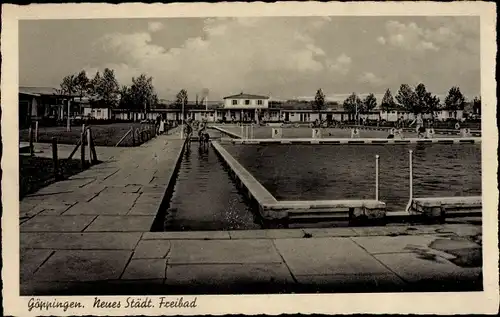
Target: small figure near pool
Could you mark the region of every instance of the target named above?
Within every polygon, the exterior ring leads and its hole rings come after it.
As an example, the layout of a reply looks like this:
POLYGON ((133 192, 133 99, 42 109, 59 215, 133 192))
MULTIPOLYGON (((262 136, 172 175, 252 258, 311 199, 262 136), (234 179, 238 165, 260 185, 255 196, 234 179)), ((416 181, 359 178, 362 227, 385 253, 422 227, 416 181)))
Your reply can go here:
POLYGON ((424 126, 423 119, 421 114, 417 114, 417 117, 411 122, 409 126, 411 126, 416 123, 416 129, 417 137, 420 138, 424 137, 425 135, 426 130, 424 126))

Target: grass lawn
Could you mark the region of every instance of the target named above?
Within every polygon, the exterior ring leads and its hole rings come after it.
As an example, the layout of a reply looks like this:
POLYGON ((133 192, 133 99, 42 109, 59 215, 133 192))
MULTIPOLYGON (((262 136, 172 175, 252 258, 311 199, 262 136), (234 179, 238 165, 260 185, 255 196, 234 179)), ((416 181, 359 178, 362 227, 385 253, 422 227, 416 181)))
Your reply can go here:
MULTIPOLYGON (((118 141, 124 136, 131 127, 142 129, 143 126, 146 127, 148 126, 138 123, 112 123, 114 124, 96 125, 92 125, 91 127, 93 139, 96 146, 115 146, 118 141)), ((81 126, 73 126, 70 132, 66 132, 66 127, 57 126, 59 127, 40 127, 38 134, 38 142, 43 143, 48 143, 52 142, 52 137, 56 137, 59 144, 77 144, 80 139, 81 130, 81 126)), ((29 142, 29 130, 25 129, 19 131, 19 137, 20 141, 29 142)), ((132 134, 129 134, 125 140, 119 146, 133 146, 132 134)), ((136 135, 135 142, 136 146, 142 143, 136 135)))
MULTIPOLYGON (((32 193, 54 182, 55 182, 53 168, 53 163, 51 158, 36 157, 32 157, 28 155, 19 155, 19 189, 20 199, 27 195, 32 193)), ((73 160, 60 160, 59 165, 64 179, 82 171, 80 165, 80 161, 72 159, 73 160)))

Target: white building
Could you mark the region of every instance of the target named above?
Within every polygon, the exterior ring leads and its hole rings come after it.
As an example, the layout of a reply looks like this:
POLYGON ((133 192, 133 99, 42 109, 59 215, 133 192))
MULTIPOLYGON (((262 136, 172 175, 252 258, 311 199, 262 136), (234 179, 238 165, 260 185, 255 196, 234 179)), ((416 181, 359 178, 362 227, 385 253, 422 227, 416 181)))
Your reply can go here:
POLYGON ((83 116, 87 118, 91 118, 101 120, 111 119, 111 109, 108 107, 93 107, 87 106, 83 108, 83 116))
POLYGON ((246 121, 257 120, 260 111, 265 110, 269 108, 269 96, 264 96, 258 95, 246 94, 242 92, 241 94, 224 97, 224 105, 223 109, 217 109, 217 120, 224 120, 224 117, 228 121, 246 121))

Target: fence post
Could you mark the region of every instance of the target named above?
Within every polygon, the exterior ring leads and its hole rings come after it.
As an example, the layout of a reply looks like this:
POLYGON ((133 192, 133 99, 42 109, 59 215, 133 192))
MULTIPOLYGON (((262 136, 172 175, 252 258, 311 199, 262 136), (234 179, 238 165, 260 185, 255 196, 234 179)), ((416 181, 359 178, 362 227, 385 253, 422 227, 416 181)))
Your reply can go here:
POLYGON ((376 196, 375 200, 378 201, 379 199, 379 155, 376 155, 376 186, 375 190, 376 192, 376 196))
POLYGON ((89 149, 88 153, 88 157, 89 165, 91 165, 93 160, 92 159, 91 142, 91 129, 89 128, 88 127, 86 132, 88 148, 89 149))
POLYGON ((61 174, 59 170, 58 157, 57 140, 54 136, 52 139, 52 152, 53 164, 53 168, 54 176, 55 180, 60 180, 62 175, 61 174))
POLYGON ((39 123, 38 121, 39 120, 35 121, 35 142, 38 142, 38 137, 39 123))
POLYGON ((32 123, 30 123, 29 132, 29 141, 30 155, 33 156, 34 156, 34 151, 33 136, 33 132, 32 123))
POLYGON ((81 168, 84 169, 85 167, 85 125, 82 125, 81 140, 80 139, 81 145, 81 168))

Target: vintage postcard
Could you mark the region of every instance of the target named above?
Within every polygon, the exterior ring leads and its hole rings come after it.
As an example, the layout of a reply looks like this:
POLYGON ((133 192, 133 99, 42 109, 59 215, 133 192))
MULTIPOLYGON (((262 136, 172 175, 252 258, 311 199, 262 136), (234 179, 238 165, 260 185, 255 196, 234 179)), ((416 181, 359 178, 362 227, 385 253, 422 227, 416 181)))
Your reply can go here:
POLYGON ((154 4, 85 4, 2 6, 1 79, 3 305, 6 315, 163 315, 320 313, 329 314, 370 313, 458 314, 498 312, 498 215, 496 99, 496 4, 466 1, 445 3, 417 2, 154 4))

